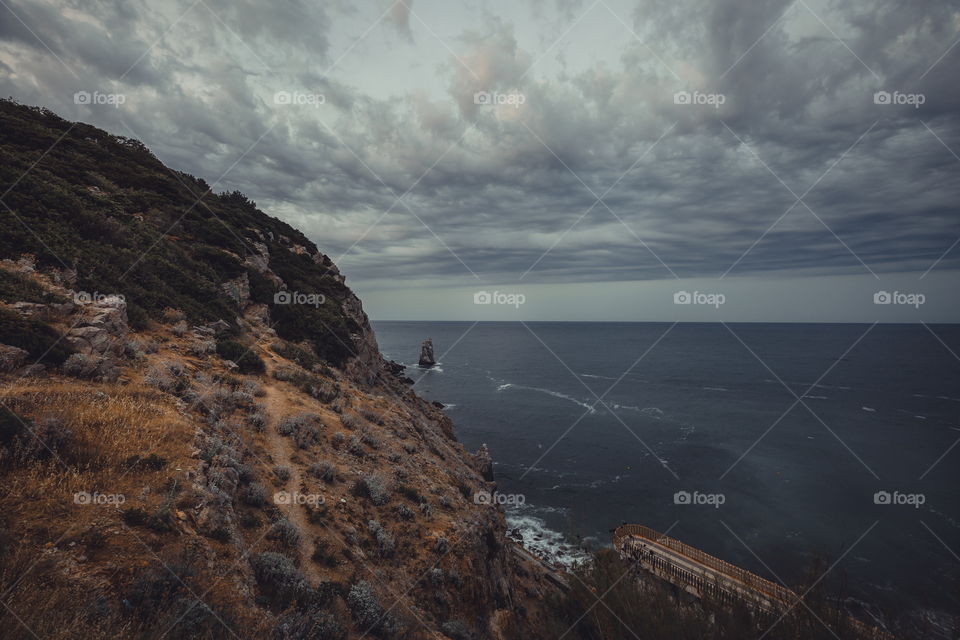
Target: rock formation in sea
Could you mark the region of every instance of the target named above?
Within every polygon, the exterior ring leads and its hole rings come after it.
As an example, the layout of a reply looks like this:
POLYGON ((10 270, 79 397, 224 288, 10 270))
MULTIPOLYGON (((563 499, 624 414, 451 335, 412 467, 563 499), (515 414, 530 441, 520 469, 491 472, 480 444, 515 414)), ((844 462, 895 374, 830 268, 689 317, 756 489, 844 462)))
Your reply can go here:
POLYGON ((419 366, 425 368, 433 367, 436 363, 434 355, 433 343, 431 338, 427 338, 422 344, 421 348, 421 352, 419 360, 419 366))

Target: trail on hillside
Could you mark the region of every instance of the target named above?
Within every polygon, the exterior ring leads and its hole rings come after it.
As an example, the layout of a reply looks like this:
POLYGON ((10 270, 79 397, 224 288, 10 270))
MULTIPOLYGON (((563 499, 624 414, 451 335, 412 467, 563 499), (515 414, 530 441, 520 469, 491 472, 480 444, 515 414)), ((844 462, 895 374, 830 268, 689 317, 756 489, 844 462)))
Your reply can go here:
MULTIPOLYGON (((302 483, 302 471, 299 465, 292 463, 293 443, 278 433, 276 427, 279 420, 289 413, 287 403, 280 393, 270 386, 264 385, 265 396, 262 401, 266 408, 267 424, 265 431, 267 448, 276 465, 285 466, 290 469, 290 477, 283 489, 292 495, 300 490, 302 483)), ((300 568, 313 587, 320 583, 321 577, 312 559, 313 537, 310 533, 312 529, 301 505, 292 503, 285 505, 277 505, 285 514, 287 518, 303 535, 299 546, 300 568)), ((266 376, 270 376, 271 372, 267 371, 266 376)))

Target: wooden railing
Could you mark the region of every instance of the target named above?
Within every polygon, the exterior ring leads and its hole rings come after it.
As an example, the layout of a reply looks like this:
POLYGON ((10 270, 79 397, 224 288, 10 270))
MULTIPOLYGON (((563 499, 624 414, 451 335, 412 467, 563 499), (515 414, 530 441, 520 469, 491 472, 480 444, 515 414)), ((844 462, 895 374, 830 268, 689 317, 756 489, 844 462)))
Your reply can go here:
MULTIPOLYGON (((794 591, 782 586, 680 541, 642 525, 629 524, 620 526, 614 531, 613 540, 615 548, 622 553, 627 552, 627 542, 635 542, 637 538, 651 542, 668 549, 712 571, 720 577, 733 580, 758 596, 764 596, 774 604, 784 608, 789 608, 799 603, 801 599, 794 591)), ((668 561, 658 557, 655 564, 673 577, 694 587, 705 588, 713 595, 722 595, 721 591, 743 597, 737 590, 725 589, 719 581, 713 582, 705 575, 693 575, 689 570, 672 564, 668 567, 668 561)), ((852 617, 846 616, 847 625, 856 631, 859 638, 872 638, 876 640, 896 640, 892 634, 863 623, 852 617)), ((756 602, 763 597, 753 597, 756 602)))

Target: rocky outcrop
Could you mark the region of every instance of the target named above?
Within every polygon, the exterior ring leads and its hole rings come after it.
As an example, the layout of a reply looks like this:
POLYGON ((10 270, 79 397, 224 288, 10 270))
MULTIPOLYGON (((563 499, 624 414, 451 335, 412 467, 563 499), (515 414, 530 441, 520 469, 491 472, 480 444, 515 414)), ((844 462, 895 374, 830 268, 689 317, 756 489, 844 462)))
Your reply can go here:
POLYGON ((126 302, 120 296, 108 296, 80 305, 80 318, 68 332, 65 341, 78 353, 107 357, 120 357, 124 349, 124 342, 129 330, 127 317, 126 302))
POLYGON ((433 343, 431 338, 428 338, 422 343, 419 361, 419 366, 423 368, 428 368, 433 367, 436 363, 434 355, 433 343))
POLYGON ((248 274, 245 272, 240 276, 232 280, 227 281, 221 284, 221 290, 240 307, 248 303, 250 299, 250 284, 248 274))
POLYGON ((484 442, 474 455, 476 461, 477 469, 483 479, 488 482, 493 482, 494 480, 493 461, 486 444, 484 442))

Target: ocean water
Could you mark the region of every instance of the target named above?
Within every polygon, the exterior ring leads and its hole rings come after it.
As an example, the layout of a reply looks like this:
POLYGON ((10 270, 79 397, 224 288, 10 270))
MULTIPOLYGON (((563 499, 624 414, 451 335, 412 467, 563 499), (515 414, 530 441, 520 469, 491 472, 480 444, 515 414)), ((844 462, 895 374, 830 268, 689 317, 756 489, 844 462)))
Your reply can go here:
POLYGON ((850 597, 868 605, 960 614, 960 445, 960 398, 960 326, 747 324, 563 323, 374 322, 378 340, 384 355, 407 365, 418 393, 445 404, 461 441, 472 451, 485 442, 492 452, 500 494, 522 496, 523 504, 507 506, 510 525, 521 528, 526 541, 570 559, 580 544, 610 544, 610 530, 622 523, 644 524, 770 578, 795 583, 816 556, 837 563, 825 582, 834 587, 845 576, 850 597), (440 365, 430 371, 416 368, 420 342, 431 336, 440 365), (688 492, 691 503, 677 503, 677 492, 688 492))

